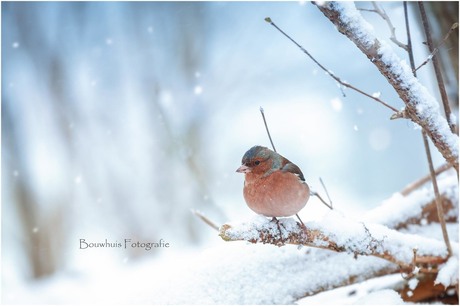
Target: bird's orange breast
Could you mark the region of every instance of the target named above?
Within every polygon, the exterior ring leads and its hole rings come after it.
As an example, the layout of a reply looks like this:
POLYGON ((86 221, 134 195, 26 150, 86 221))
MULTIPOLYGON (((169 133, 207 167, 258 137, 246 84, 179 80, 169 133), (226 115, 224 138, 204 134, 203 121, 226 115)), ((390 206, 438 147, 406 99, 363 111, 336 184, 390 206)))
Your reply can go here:
POLYGON ((247 205, 254 211, 259 214, 269 217, 282 217, 291 216, 299 212, 306 204, 310 195, 310 190, 307 184, 299 179, 295 174, 288 172, 276 171, 265 177, 251 177, 250 173, 246 177, 243 193, 247 205))

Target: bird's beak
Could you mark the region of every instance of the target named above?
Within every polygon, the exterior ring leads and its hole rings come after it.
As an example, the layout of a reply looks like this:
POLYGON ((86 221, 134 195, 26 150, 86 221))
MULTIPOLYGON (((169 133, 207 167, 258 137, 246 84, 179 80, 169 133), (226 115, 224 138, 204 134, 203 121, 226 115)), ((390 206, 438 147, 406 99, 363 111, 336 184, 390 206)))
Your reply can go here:
POLYGON ((245 165, 241 165, 236 171, 236 172, 241 173, 246 173, 250 172, 250 168, 245 165))

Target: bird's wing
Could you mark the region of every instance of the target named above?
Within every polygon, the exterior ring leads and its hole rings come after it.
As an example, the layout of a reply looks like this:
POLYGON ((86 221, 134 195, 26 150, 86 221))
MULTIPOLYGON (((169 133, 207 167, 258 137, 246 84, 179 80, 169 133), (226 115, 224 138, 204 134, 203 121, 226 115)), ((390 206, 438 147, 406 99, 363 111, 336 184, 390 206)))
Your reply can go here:
POLYGON ((301 179, 299 180, 305 181, 305 179, 302 172, 301 171, 299 167, 291 162, 286 163, 281 169, 281 171, 288 172, 292 173, 296 175, 301 179))

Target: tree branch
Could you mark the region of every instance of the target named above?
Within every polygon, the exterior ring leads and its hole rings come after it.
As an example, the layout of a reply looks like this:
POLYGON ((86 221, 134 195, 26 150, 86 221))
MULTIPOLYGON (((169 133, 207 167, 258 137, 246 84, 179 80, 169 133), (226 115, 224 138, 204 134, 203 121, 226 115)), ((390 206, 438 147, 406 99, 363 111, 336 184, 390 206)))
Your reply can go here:
POLYGON ((436 265, 446 262, 448 253, 443 242, 437 240, 409 234, 403 234, 378 224, 367 224, 348 220, 331 211, 324 221, 320 223, 314 222, 308 222, 304 228, 292 218, 278 219, 279 224, 268 220, 242 224, 234 226, 225 223, 219 230, 220 237, 227 241, 235 241, 242 240, 254 243, 273 244, 279 246, 290 244, 307 246, 352 254, 356 259, 359 255, 366 256, 373 256, 384 259, 397 265, 406 273, 412 273, 415 268, 414 263, 414 248, 418 249, 415 263, 420 273, 430 273, 437 272, 436 265))
POLYGON ((370 25, 363 19, 352 3, 342 2, 328 2, 323 5, 317 5, 320 11, 337 27, 338 31, 348 37, 371 61, 386 78, 406 105, 405 109, 400 113, 400 117, 407 118, 422 127, 448 163, 452 164, 458 173, 459 169, 458 156, 458 136, 451 132, 450 127, 445 118, 443 118, 439 111, 439 105, 435 99, 431 96, 426 88, 412 75, 412 71, 408 65, 402 61, 393 51, 389 45, 378 40, 370 29, 370 25))

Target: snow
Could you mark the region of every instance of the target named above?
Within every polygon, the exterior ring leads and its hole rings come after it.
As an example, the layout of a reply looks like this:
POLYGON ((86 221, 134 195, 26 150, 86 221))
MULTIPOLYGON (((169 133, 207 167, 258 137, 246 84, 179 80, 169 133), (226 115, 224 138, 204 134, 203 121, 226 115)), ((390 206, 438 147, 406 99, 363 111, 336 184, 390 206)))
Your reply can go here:
MULTIPOLYGON (((442 237, 442 231, 441 227, 439 223, 433 223, 429 224, 422 225, 414 224, 409 224, 406 228, 399 230, 404 233, 408 233, 417 234, 428 238, 439 239, 442 237)), ((446 227, 449 234, 449 238, 451 241, 458 242, 459 240, 459 227, 458 223, 446 223, 446 227)))
POLYGON ((343 103, 341 99, 337 97, 336 97, 334 98, 330 101, 330 102, 333 109, 333 110, 338 112, 342 110, 343 106, 343 103))
POLYGON ((359 280, 364 280, 376 271, 387 269, 392 264, 378 258, 364 257, 357 260, 347 254, 337 254, 330 256, 331 252, 323 250, 306 248, 298 249, 294 246, 278 247, 271 245, 255 245, 244 242, 223 242, 217 246, 198 253, 179 257, 175 256, 159 260, 154 264, 146 262, 122 269, 117 268, 115 278, 113 267, 104 262, 96 268, 103 272, 96 278, 88 278, 84 275, 74 274, 60 275, 34 286, 32 291, 26 295, 22 292, 8 291, 13 295, 6 297, 6 303, 15 303, 15 298, 22 302, 35 303, 42 300, 49 304, 60 304, 72 302, 78 304, 110 303, 119 304, 291 304, 305 295, 322 291, 324 287, 331 288, 346 282, 350 276, 359 280))
POLYGON ((194 92, 197 96, 198 95, 202 94, 203 90, 204 89, 200 86, 198 85, 194 87, 194 92))
POLYGON ((452 124, 457 124, 457 118, 453 112, 450 114, 449 123, 452 124))
POLYGON ((444 285, 446 287, 452 285, 458 284, 459 274, 459 263, 458 248, 458 244, 455 244, 455 248, 453 245, 453 251, 454 253, 445 264, 441 265, 435 283, 444 285))
POLYGON ((414 290, 417 286, 419 281, 418 280, 417 278, 413 278, 408 281, 408 287, 411 289, 409 290, 414 290))
POLYGON ((358 300, 357 300, 355 304, 360 305, 383 305, 381 304, 391 305, 406 304, 399 295, 396 291, 388 289, 387 289, 385 290, 384 290, 373 292, 366 296, 358 300))
POLYGON ((335 10, 339 12, 341 21, 346 24, 349 30, 353 32, 361 44, 362 44, 368 48, 372 47, 375 41, 373 26, 364 20, 359 12, 356 8, 353 2, 329 2, 325 5, 328 5, 335 10))
MULTIPOLYGON (((392 194, 394 195, 386 200, 381 205, 365 214, 363 219, 370 222, 374 222, 384 224, 392 228, 397 227, 403 220, 407 220, 413 218, 417 218, 420 216, 423 205, 434 200, 434 195, 433 188, 430 186, 421 188, 414 191, 408 196, 404 196, 399 193, 392 194), (398 211, 397 215, 394 211, 398 211)), ((438 180, 438 186, 441 194, 443 194, 452 200, 452 203, 458 203, 458 185, 455 175, 450 175, 438 180)), ((458 206, 447 215, 458 213, 458 206)))
POLYGON ((262 216, 258 215, 253 218, 245 222, 238 224, 231 228, 226 231, 226 236, 232 239, 242 239, 248 241, 259 241, 260 237, 260 231, 265 231, 269 233, 273 236, 278 236, 280 233, 282 238, 286 239, 291 231, 295 231, 300 229, 298 225, 294 219, 290 218, 285 218, 279 219, 279 228, 276 224, 276 222, 272 222, 268 219, 262 216))
POLYGON ((297 304, 302 305, 345 305, 356 304, 358 300, 364 298, 371 293, 392 288, 401 288, 404 281, 399 274, 392 274, 374 278, 360 283, 342 287, 329 291, 319 293, 313 296, 307 297, 297 301, 297 304))
POLYGON ((389 229, 383 225, 377 224, 358 222, 350 222, 349 219, 339 215, 334 212, 330 212, 319 224, 307 224, 307 228, 317 229, 323 231, 331 240, 351 251, 356 251, 365 254, 371 254, 374 249, 378 252, 386 250, 395 256, 396 259, 408 263, 411 261, 413 254, 412 250, 417 247, 419 255, 429 254, 443 256, 447 256, 444 243, 440 241, 432 239, 428 239, 417 235, 405 234, 389 229))

